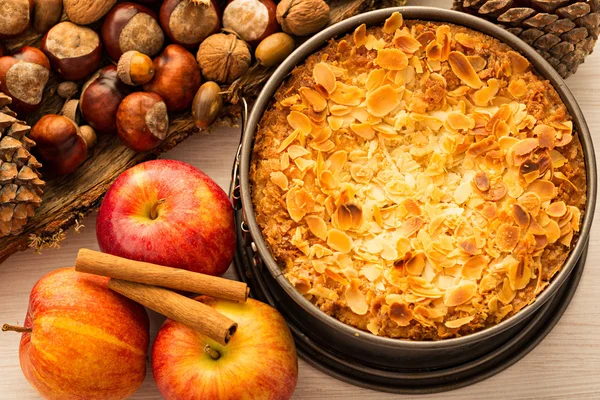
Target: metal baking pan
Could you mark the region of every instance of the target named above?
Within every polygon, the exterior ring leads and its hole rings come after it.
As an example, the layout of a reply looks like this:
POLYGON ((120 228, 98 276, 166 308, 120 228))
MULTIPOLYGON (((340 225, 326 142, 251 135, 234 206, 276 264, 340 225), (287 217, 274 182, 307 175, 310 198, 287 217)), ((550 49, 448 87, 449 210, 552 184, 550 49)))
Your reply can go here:
POLYGON ((243 134, 234 169, 234 204, 241 208, 243 216, 243 232, 251 259, 264 279, 265 289, 271 292, 277 306, 291 310, 287 316, 303 332, 311 332, 330 353, 339 356, 340 360, 351 359, 354 364, 381 371, 410 372, 433 371, 455 367, 480 359, 514 338, 519 336, 528 324, 541 318, 550 306, 549 301, 555 298, 575 268, 584 251, 590 231, 596 201, 597 175, 593 146, 589 130, 578 104, 560 76, 536 51, 515 36, 485 20, 460 12, 428 7, 399 7, 379 10, 359 15, 329 27, 308 40, 283 62, 264 86, 243 129, 243 134), (274 93, 293 68, 326 44, 328 40, 350 33, 361 24, 380 25, 395 11, 401 12, 405 19, 414 19, 446 22, 468 27, 494 37, 507 44, 528 58, 539 74, 551 82, 570 112, 583 149, 587 176, 587 202, 579 239, 572 250, 563 267, 550 284, 537 298, 535 302, 497 325, 463 337, 436 341, 413 341, 376 336, 345 324, 322 312, 299 293, 285 278, 263 239, 253 211, 249 173, 255 131, 263 113, 272 100, 274 93))

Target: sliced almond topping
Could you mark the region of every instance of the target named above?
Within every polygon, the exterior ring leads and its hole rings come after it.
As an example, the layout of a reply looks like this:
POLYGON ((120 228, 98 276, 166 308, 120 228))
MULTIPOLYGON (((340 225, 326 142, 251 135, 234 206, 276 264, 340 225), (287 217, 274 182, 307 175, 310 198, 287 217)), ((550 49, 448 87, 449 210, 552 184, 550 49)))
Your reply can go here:
POLYGON ((366 123, 353 123, 350 127, 353 132, 359 136, 367 140, 373 139, 375 135, 375 131, 370 124, 366 123))
POLYGON ((333 249, 340 252, 344 253, 348 253, 352 250, 353 244, 353 240, 344 232, 340 230, 336 229, 330 229, 327 234, 327 244, 333 249))
POLYGON ((343 231, 349 231, 352 227, 352 216, 351 212, 345 204, 343 204, 337 208, 334 215, 334 219, 338 228, 343 231))
POLYGON ((486 130, 491 131, 493 130, 495 124, 499 121, 504 121, 506 122, 511 115, 512 113, 511 107, 507 104, 503 104, 498 110, 486 124, 485 126, 486 130))
POLYGON ((496 239, 495 237, 496 244, 499 250, 506 252, 512 251, 517 244, 519 240, 520 234, 520 230, 518 227, 509 225, 510 224, 501 224, 496 233, 496 239))
POLYGON ((299 157, 302 157, 311 153, 309 151, 303 147, 298 145, 290 145, 288 149, 288 153, 290 157, 290 158, 295 159, 299 157))
POLYGON ((288 212, 290 216, 295 222, 299 222, 314 205, 314 201, 311 197, 309 193, 303 188, 294 187, 287 192, 286 200, 286 204, 288 212))
POLYGON ((514 300, 516 293, 511 287, 510 282, 508 277, 505 277, 503 283, 501 291, 498 292, 498 300, 505 304, 509 304, 510 303, 514 300))
POLYGON ((333 131, 337 131, 342 128, 343 124, 344 124, 345 120, 343 117, 331 116, 327 118, 327 121, 329 126, 333 131))
POLYGON ((528 154, 536 150, 539 146, 539 141, 535 138, 527 138, 520 141, 513 146, 512 150, 514 155, 519 156, 523 156, 528 154))
POLYGON ((563 134, 561 138, 555 142, 555 146, 558 147, 562 147, 568 144, 572 141, 573 137, 571 134, 563 134))
POLYGON ((528 60, 520 54, 514 51, 510 51, 506 54, 508 54, 511 64, 511 71, 513 75, 520 74, 524 72, 529 68, 530 64, 528 60))
POLYGON ((345 294, 345 298, 348 305, 352 311, 356 314, 360 315, 364 315, 368 312, 369 308, 368 304, 363 293, 359 289, 361 281, 358 279, 353 279, 349 286, 346 289, 345 294))
POLYGON ((362 183, 366 183, 370 181, 373 175, 373 171, 369 169, 364 167, 359 164, 352 164, 350 168, 350 172, 353 179, 357 182, 362 183))
POLYGON ((458 319, 452 320, 445 322, 445 326, 450 329, 455 329, 459 328, 464 325, 468 324, 476 317, 474 316, 466 316, 468 317, 463 317, 458 319))
POLYGON ((318 216, 314 215, 309 215, 305 217, 308 227, 312 234, 321 239, 326 241, 327 235, 327 226, 323 219, 318 216))
POLYGON ((463 281, 460 285, 451 287, 447 290, 444 296, 444 305, 451 307, 458 306, 467 302, 473 298, 477 291, 477 285, 475 282, 467 281, 463 281))
POLYGON ((457 33, 455 36, 455 40, 463 46, 470 49, 473 49, 477 47, 477 42, 472 36, 465 33, 457 33))
POLYGON ((416 217, 412 217, 405 221, 399 229, 399 233, 405 237, 410 237, 420 229, 421 229, 424 223, 423 219, 418 216, 414 216, 416 217))
POLYGON ((486 67, 487 61, 483 58, 481 56, 475 55, 473 56, 467 56, 467 58, 470 63, 475 71, 478 72, 482 70, 486 67))
POLYGON ((416 40, 419 41, 422 46, 426 47, 429 43, 435 39, 435 33, 431 31, 426 31, 417 36, 416 40))
POLYGON ((447 117, 447 121, 451 128, 455 130, 460 130, 473 129, 475 126, 475 120, 472 118, 462 113, 458 112, 450 112, 447 117))
POLYGON ((377 117, 383 117, 399 105, 400 99, 397 92, 389 85, 384 85, 368 94, 366 101, 367 103, 367 109, 370 114, 377 117))
POLYGON ((295 104, 300 100, 300 96, 296 94, 293 95, 288 97, 282 100, 280 103, 282 106, 287 107, 291 106, 295 104))
POLYGON ((391 16, 387 18, 384 24, 383 29, 384 33, 391 34, 393 33, 403 25, 403 15, 398 12, 394 12, 391 16))
POLYGON ((411 199, 406 199, 403 203, 403 204, 408 212, 408 213, 416 216, 421 215, 421 209, 419 205, 415 200, 411 199))
POLYGON ((378 54, 376 60, 375 58, 375 63, 379 66, 387 70, 402 70, 408 66, 408 58, 404 52, 398 49, 389 48, 385 49, 378 50, 378 54))
POLYGON ((352 108, 342 105, 334 104, 329 107, 329 110, 332 115, 339 116, 344 116, 349 114, 352 110, 352 108))
POLYGON ((482 271, 488 267, 488 262, 486 257, 482 255, 477 255, 471 257, 466 261, 461 270, 461 274, 463 278, 471 280, 477 280, 481 279, 482 271))
POLYGON ((527 92, 527 86, 524 80, 520 79, 514 79, 516 80, 512 80, 508 87, 509 92, 514 98, 519 99, 520 99, 526 96, 527 92))
POLYGON ((324 88, 329 94, 333 93, 336 88, 336 79, 334 74, 328 64, 321 62, 314 65, 313 71, 313 77, 316 83, 324 88))
POLYGON ((473 181, 476 188, 483 192, 484 192, 490 189, 490 185, 489 180, 485 172, 481 171, 478 171, 475 176, 473 181))
POLYGON ((368 92, 370 92, 375 89, 382 85, 386 78, 387 71, 383 69, 373 69, 369 74, 366 81, 365 86, 368 92))
POLYGON ((484 199, 490 201, 498 201, 500 200, 506 195, 507 191, 506 185, 502 182, 498 182, 493 184, 492 184, 490 188, 487 192, 483 194, 484 199))
POLYGON ((309 145, 316 150, 326 153, 334 149, 335 148, 335 144, 330 140, 325 140, 327 141, 316 143, 314 142, 309 145))
POLYGON ((484 154, 499 147, 494 137, 490 136, 478 142, 474 143, 470 145, 467 151, 467 155, 474 157, 484 154))
POLYGON ((560 238, 561 234, 560 229, 557 222, 553 220, 550 220, 548 224, 545 226, 545 230, 547 237, 548 241, 550 244, 554 243, 560 238))
POLYGON ((286 176, 286 175, 279 171, 278 171, 270 173, 270 178, 271 182, 272 182, 283 190, 287 190, 288 188, 288 180, 286 176))
POLYGON ((525 208, 522 205, 514 203, 516 204, 513 204, 513 212, 512 214, 514 219, 518 226, 522 229, 527 229, 530 223, 531 219, 529 214, 525 208))
POLYGON ((310 160, 303 158, 297 158, 294 162, 295 164, 303 174, 305 172, 308 170, 313 167, 316 163, 314 160, 310 160))
POLYGON ((493 99, 494 99, 498 92, 500 87, 500 81, 496 79, 491 79, 487 81, 488 86, 482 88, 476 91, 473 96, 474 103, 479 106, 485 106, 493 99))
POLYGON ((300 131, 298 130, 294 130, 280 145, 278 149, 278 153, 280 153, 284 151, 287 147, 297 139, 300 131))
POLYGON ((421 253, 416 255, 406 262, 405 267, 407 273, 411 275, 417 276, 421 276, 425 267, 425 257, 423 253, 421 253))
POLYGON ((325 170, 320 173, 319 178, 320 183, 323 188, 328 189, 333 189, 337 188, 337 182, 333 175, 333 173, 329 170, 325 170))
POLYGON ((347 160, 348 156, 347 157, 347 152, 343 150, 339 150, 335 152, 327 159, 327 162, 331 171, 334 172, 342 170, 347 160))
POLYGON ((412 37, 412 36, 408 30, 403 29, 401 30, 397 30, 394 36, 393 43, 401 50, 406 53, 412 54, 416 52, 420 49, 421 45, 419 41, 412 37))
POLYGON ((316 91, 312 89, 308 88, 300 88, 299 91, 301 95, 312 108, 316 112, 320 112, 324 110, 327 106, 327 101, 316 91))
POLYGON ((472 88, 478 89, 483 85, 472 66, 464 54, 456 51, 451 51, 448 57, 448 61, 450 65, 452 70, 457 77, 466 84, 472 88))
POLYGON ((337 82, 335 91, 331 94, 330 99, 336 103, 343 105, 350 106, 358 106, 365 97, 365 94, 363 90, 355 86, 343 84, 342 82, 337 82))
POLYGON ((513 291, 524 289, 527 285, 531 279, 531 270, 526 264, 524 257, 520 257, 519 262, 510 264, 508 271, 508 275, 510 286, 513 291))
POLYGON ((475 255, 479 253, 480 252, 474 237, 472 237, 462 241, 459 245, 461 250, 462 250, 466 253, 471 255, 475 255))
POLYGON ((564 217, 567 212, 567 207, 564 201, 560 201, 552 203, 551 203, 546 210, 546 212, 550 217, 559 218, 564 217))
POLYGON ((291 111, 287 118, 287 120, 291 127, 296 130, 305 135, 310 133, 312 129, 312 125, 309 118, 304 114, 297 111, 291 111))
POLYGON ((413 318, 414 316, 413 312, 406 303, 395 302, 391 304, 389 312, 389 318, 393 321, 400 326, 408 326, 413 318))
POLYGON ((463 183, 458 186, 454 192, 453 196, 456 203, 460 205, 461 204, 467 201, 472 193, 472 187, 470 183, 463 183))
POLYGON ((556 188, 554 184, 550 181, 546 180, 538 180, 528 185, 527 191, 534 193, 539 197, 542 202, 553 199, 556 195, 556 188))
POLYGON ((540 225, 536 219, 532 218, 531 218, 528 230, 528 232, 534 235, 546 235, 546 230, 540 225))

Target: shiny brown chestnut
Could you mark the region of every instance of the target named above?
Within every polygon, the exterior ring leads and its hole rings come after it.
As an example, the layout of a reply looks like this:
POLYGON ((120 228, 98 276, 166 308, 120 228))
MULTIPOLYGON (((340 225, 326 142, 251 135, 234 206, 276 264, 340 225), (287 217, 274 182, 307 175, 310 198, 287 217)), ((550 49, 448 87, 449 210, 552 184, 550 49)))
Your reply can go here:
POLYGON ((169 125, 167 107, 160 95, 154 93, 136 92, 127 96, 123 101, 119 107, 117 115, 117 123, 118 135, 125 145, 131 149, 139 152, 151 150, 160 144, 167 136, 169 125))
POLYGON ((277 6, 273 0, 230 0, 223 12, 222 23, 224 28, 235 32, 252 47, 256 46, 265 38, 279 31, 280 27, 276 19, 276 12, 277 6))
POLYGON ((0 91, 12 97, 13 102, 10 107, 14 111, 20 113, 26 113, 35 111, 41 103, 43 96, 44 89, 48 81, 50 73, 50 62, 44 53, 38 49, 33 47, 26 46, 15 53, 0 58, 0 91))
POLYGON ((16 37, 22 34, 30 28, 32 12, 34 7, 34 0, 0 0, 0 39, 4 39, 16 37))
POLYGON ((36 149, 44 163, 44 165, 58 175, 66 175, 73 172, 87 159, 89 145, 96 139, 82 135, 77 125, 71 120, 64 116, 54 114, 50 114, 42 117, 31 130, 30 138, 36 142, 36 149))
POLYGON ((109 55, 114 61, 118 61, 122 54, 131 50, 136 50, 149 56, 153 56, 159 53, 163 46, 164 42, 164 34, 158 22, 156 14, 148 8, 142 5, 129 2, 116 5, 105 18, 101 31, 102 41, 109 55))
POLYGON ((219 8, 215 0, 211 0, 207 6, 194 0, 165 0, 162 5, 159 14, 161 26, 169 38, 175 43, 183 46, 189 49, 196 49, 203 40, 210 35, 219 31, 221 18, 219 8))
POLYGON ((162 54, 154 59, 154 78, 144 86, 144 91, 156 93, 161 96, 165 102, 170 112, 177 112, 182 111, 190 107, 194 97, 201 84, 201 78, 199 66, 192 54, 180 45, 173 44, 166 47, 162 54))
POLYGON ((34 0, 33 24, 33 29, 38 33, 43 34, 47 32, 61 20, 63 9, 63 0, 34 0))
POLYGON ((116 116, 118 108, 121 102, 130 92, 130 88, 118 78, 117 71, 117 67, 112 64, 101 69, 84 84, 80 98, 80 110, 85 120, 98 132, 106 134, 116 132, 116 116))
POLYGON ((101 61, 102 51, 102 45, 99 37, 96 32, 89 28, 77 25, 69 21, 65 21, 58 24, 49 30, 42 40, 41 47, 42 51, 47 55, 53 68, 63 79, 70 80, 77 80, 86 78, 99 67, 101 61))

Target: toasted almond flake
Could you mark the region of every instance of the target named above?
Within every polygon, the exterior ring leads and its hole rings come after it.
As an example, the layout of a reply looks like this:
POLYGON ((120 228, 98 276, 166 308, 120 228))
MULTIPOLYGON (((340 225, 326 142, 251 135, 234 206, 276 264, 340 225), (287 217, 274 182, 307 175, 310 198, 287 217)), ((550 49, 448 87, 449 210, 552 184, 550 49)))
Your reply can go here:
POLYGON ((304 114, 297 111, 291 111, 288 115, 287 120, 291 127, 296 130, 305 135, 310 133, 312 129, 312 125, 309 118, 304 114))
POLYGON ((513 210, 512 214, 513 218, 518 226, 522 229, 528 229, 531 219, 530 215, 527 211, 522 205, 515 203, 513 206, 513 210))
POLYGON ((484 69, 487 63, 485 59, 480 56, 476 55, 472 56, 467 56, 467 58, 470 63, 475 71, 478 72, 484 69))
POLYGON ((492 131, 495 124, 499 121, 504 121, 506 122, 510 116, 511 116, 512 112, 510 105, 506 104, 503 104, 498 110, 489 120, 486 124, 485 126, 486 130, 491 131, 492 131))
POLYGON ((508 124, 504 121, 500 120, 494 124, 492 131, 492 134, 498 138, 507 137, 510 133, 510 128, 508 124))
POLYGON ((399 49, 389 48, 387 49, 382 49, 378 50, 377 57, 375 60, 375 63, 382 68, 389 70, 402 70, 408 66, 408 58, 404 52, 399 49))
POLYGON ((421 43, 413 37, 407 29, 400 29, 395 32, 393 42, 399 49, 406 53, 412 54, 418 51, 421 47, 421 43))
POLYGON ((567 207, 564 201, 560 201, 552 203, 551 203, 546 210, 546 212, 550 217, 559 218, 563 217, 567 212, 567 207))
POLYGON ((303 147, 298 145, 290 145, 288 149, 288 153, 290 158, 295 159, 299 157, 302 157, 311 153, 303 147))
POLYGON ((321 62, 314 65, 313 70, 313 77, 316 83, 324 88, 326 92, 330 94, 334 92, 336 88, 336 78, 328 64, 321 62))
POLYGON ((511 71, 513 75, 518 74, 525 72, 529 68, 530 64, 528 60, 524 57, 518 53, 514 51, 508 51, 507 54, 510 60, 511 64, 511 71))
POLYGON ((496 79, 489 79, 487 82, 487 86, 483 87, 475 92, 473 95, 473 99, 474 103, 478 106, 486 106, 497 94, 500 88, 500 81, 496 79))
POLYGON ((499 146, 502 151, 506 152, 519 142, 519 139, 512 137, 505 136, 499 138, 498 141, 499 146))
POLYGON ((327 118, 327 121, 329 126, 333 131, 337 131, 342 128, 343 124, 344 124, 345 120, 343 117, 331 116, 327 118))
POLYGON ((306 214, 306 209, 310 207, 306 204, 306 200, 309 196, 305 189, 296 187, 292 187, 288 192, 286 198, 286 202, 287 210, 290 216, 295 222, 299 222, 306 214))
POLYGON ((303 87, 299 89, 300 94, 305 100, 313 109, 316 112, 320 112, 324 110, 327 106, 327 102, 325 98, 318 92, 312 89, 303 87))
POLYGON ((323 188, 328 189, 333 189, 337 188, 337 182, 333 175, 333 173, 329 170, 325 170, 320 173, 319 178, 320 183, 323 188))
POLYGON ((369 74, 366 81, 365 86, 368 92, 370 92, 375 89, 381 86, 385 80, 387 72, 383 69, 373 69, 369 74))
POLYGON ((278 149, 278 153, 279 153, 283 152, 286 148, 298 138, 299 130, 295 130, 281 143, 279 148, 278 149))
POLYGON ((403 15, 398 12, 394 12, 391 16, 387 18, 384 24, 383 28, 383 32, 389 34, 391 34, 395 32, 398 28, 402 27, 403 23, 403 15))
POLYGON ((334 172, 342 170, 347 160, 348 156, 346 150, 338 150, 328 157, 327 161, 328 169, 334 172))
POLYGON ((469 281, 462 281, 459 285, 448 288, 444 296, 444 303, 446 306, 453 307, 458 306, 467 302, 473 298, 477 291, 477 284, 473 282, 469 281))
POLYGON ((490 185, 489 180, 485 172, 483 171, 478 171, 475 175, 475 176, 473 181, 476 188, 481 191, 484 192, 490 189, 490 185))
POLYGON ((561 147, 565 146, 571 142, 573 138, 574 137, 570 134, 563 134, 561 138, 555 142, 555 146, 557 147, 561 147))
POLYGON ((553 220, 550 220, 548 224, 544 227, 546 235, 547 235, 548 242, 551 244, 556 242, 560 237, 560 229, 557 222, 553 220))
POLYGON ((456 189, 453 196, 456 203, 460 205, 461 204, 467 201, 472 192, 472 187, 470 183, 461 183, 456 189))
POLYGON ((350 106, 358 106, 362 101, 365 97, 365 92, 361 89, 355 86, 345 84, 341 82, 337 82, 335 91, 331 94, 330 99, 336 103, 343 105, 350 106))
POLYGON ((469 324, 475 317, 476 316, 466 316, 468 317, 464 317, 453 320, 450 320, 445 322, 445 326, 450 329, 456 329, 461 327, 461 326, 469 324))
POLYGON ((329 107, 329 111, 332 115, 339 116, 344 116, 349 114, 352 110, 353 109, 347 106, 336 104, 334 104, 329 107))
POLYGON ((363 293, 359 290, 360 284, 360 279, 353 279, 349 286, 346 287, 345 294, 345 298, 348 305, 352 311, 356 314, 360 315, 364 315, 368 312, 369 308, 368 304, 363 293))
POLYGON ((291 106, 295 104, 300 100, 300 96, 298 94, 294 94, 294 95, 288 97, 282 100, 280 103, 282 106, 287 107, 291 106))
POLYGON ((398 232, 405 237, 410 237, 420 229, 421 229, 424 223, 422 218, 418 216, 414 216, 416 217, 412 217, 405 221, 399 229, 398 232))
POLYGON ((344 232, 340 230, 336 229, 330 229, 327 234, 327 244, 333 249, 340 252, 344 253, 348 253, 352 250, 353 244, 353 240, 344 232))
POLYGON ((325 140, 327 141, 316 143, 314 142, 310 144, 310 147, 314 148, 314 149, 325 153, 329 152, 335 148, 335 144, 330 140, 325 140))
POLYGON ((473 255, 480 253, 480 252, 474 237, 472 237, 460 242, 459 246, 461 250, 468 254, 473 255))
POLYGON ((508 252, 512 251, 519 241, 520 231, 519 227, 508 225, 510 224, 501 224, 496 233, 495 241, 497 246, 499 250, 503 251, 508 252))
POLYGON ((429 43, 435 39, 435 33, 431 31, 426 31, 422 33, 415 39, 420 42, 422 46, 426 47, 429 43))
POLYGON ((383 117, 399 105, 400 99, 397 91, 393 89, 390 85, 384 85, 368 94, 366 101, 367 103, 367 109, 370 114, 377 117, 383 117))
POLYGON ((475 49, 477 46, 477 41, 472 36, 465 33, 460 32, 455 35, 455 40, 463 46, 470 49, 475 49))
POLYGON ((511 287, 510 282, 508 277, 505 277, 503 283, 502 288, 498 293, 498 300, 505 304, 509 304, 510 303, 514 300, 516 293, 511 287))
POLYGON ((301 172, 305 172, 314 166, 317 163, 313 160, 309 160, 304 158, 297 158, 294 162, 295 164, 301 172))
POLYGON ((309 215, 304 218, 308 227, 312 234, 321 239, 326 241, 327 235, 327 226, 323 219, 318 216, 314 215, 309 215))
POLYGON ((289 159, 289 155, 286 151, 286 153, 283 153, 280 158, 280 166, 282 171, 286 170, 289 167, 290 163, 289 159))
POLYGON ((372 49, 378 50, 383 49, 386 45, 386 40, 382 38, 378 39, 373 35, 369 35, 368 34, 367 39, 365 46, 367 50, 374 50, 372 49))
POLYGON ((408 326, 413 318, 414 315, 412 310, 408 306, 406 303, 393 303, 390 307, 389 314, 389 318, 393 321, 399 326, 403 327, 404 326, 408 326))
POLYGON ((447 121, 451 128, 455 130, 462 130, 473 129, 475 126, 475 120, 472 118, 462 113, 458 112, 450 112, 447 117, 447 121))
POLYGON ((461 272, 462 277, 466 279, 473 280, 477 280, 481 279, 482 271, 488 267, 488 263, 487 258, 483 255, 476 255, 469 258, 462 267, 461 272))
POLYGON ((530 268, 526 264, 524 257, 520 257, 519 262, 510 264, 508 271, 508 275, 510 286, 513 291, 524 289, 530 281, 532 273, 530 268))
POLYGON ((532 152, 539 147, 539 141, 535 138, 528 138, 521 140, 513 146, 512 151, 515 156, 523 156, 528 154, 532 152))
POLYGON ((286 176, 286 175, 279 171, 278 171, 270 173, 270 178, 271 182, 272 182, 283 190, 287 190, 288 188, 288 180, 286 176))
POLYGON ((521 99, 526 96, 527 92, 527 86, 524 80, 520 79, 516 79, 511 81, 508 87, 508 91, 513 97, 517 99, 521 99))
POLYGON ((546 180, 538 180, 533 182, 528 186, 527 191, 534 193, 539 197, 542 202, 553 199, 556 195, 556 188, 554 184, 550 181, 546 180))
POLYGON ((456 51, 451 51, 448 57, 448 61, 450 65, 452 70, 457 77, 466 84, 472 88, 478 89, 483 85, 480 79, 464 54, 456 51))
POLYGON ((418 276, 422 274, 425 267, 425 255, 421 253, 416 255, 406 262, 405 267, 408 274, 418 276))
POLYGON ((470 145, 467 151, 467 155, 474 157, 484 154, 499 147, 497 142, 496 142, 494 137, 490 136, 480 141, 470 145))

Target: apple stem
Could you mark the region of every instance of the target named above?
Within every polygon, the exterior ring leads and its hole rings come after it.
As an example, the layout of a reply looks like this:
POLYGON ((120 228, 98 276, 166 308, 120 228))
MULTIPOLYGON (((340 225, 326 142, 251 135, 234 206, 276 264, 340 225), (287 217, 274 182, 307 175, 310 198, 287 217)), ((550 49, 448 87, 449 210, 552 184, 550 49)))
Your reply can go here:
POLYGON ((30 333, 33 331, 31 330, 33 329, 19 326, 13 326, 8 324, 4 324, 2 327, 2 331, 10 331, 22 333, 30 333))
POLYGON ((220 354, 219 352, 211 348, 210 345, 207 344, 204 348, 204 352, 208 354, 212 359, 217 360, 219 359, 221 355, 220 354))
POLYGON ((167 200, 164 198, 160 199, 152 206, 150 213, 150 217, 153 221, 154 220, 158 218, 158 212, 160 205, 161 205, 167 200))

